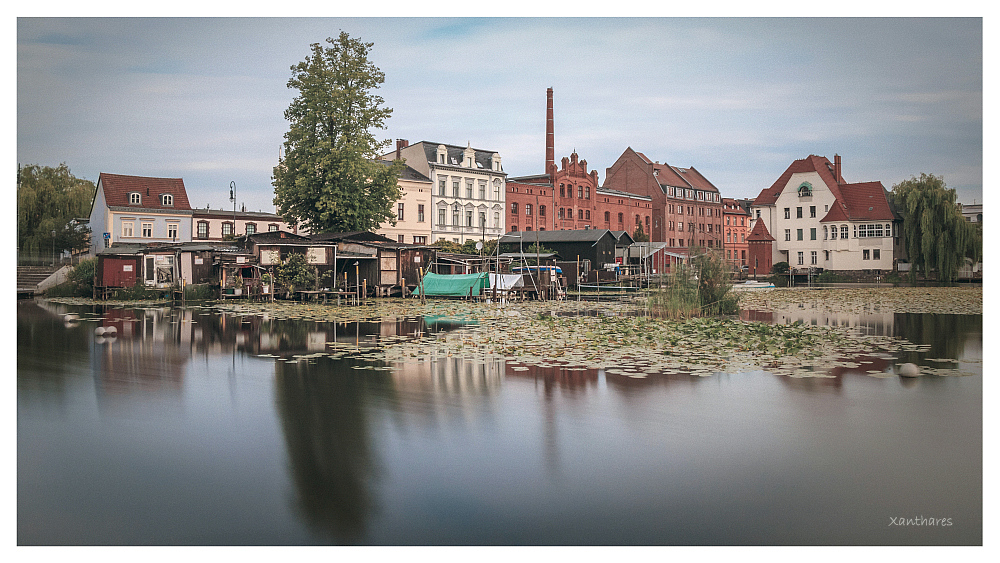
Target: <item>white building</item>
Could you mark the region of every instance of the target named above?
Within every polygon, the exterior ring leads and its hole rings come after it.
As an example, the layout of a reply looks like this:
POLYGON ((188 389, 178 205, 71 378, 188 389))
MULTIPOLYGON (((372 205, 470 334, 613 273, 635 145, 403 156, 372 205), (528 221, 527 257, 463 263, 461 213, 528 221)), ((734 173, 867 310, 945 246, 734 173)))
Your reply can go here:
POLYGON ((901 219, 891 208, 886 191, 881 182, 847 183, 842 179, 840 155, 835 155, 835 164, 824 157, 812 155, 806 158, 794 161, 772 186, 761 191, 753 203, 753 219, 762 221, 773 238, 772 263, 786 261, 792 269, 803 270, 812 267, 838 271, 893 270, 895 259, 902 248, 899 225, 901 219))
POLYGON ((500 155, 496 152, 436 143, 423 141, 410 145, 404 140, 398 140, 396 152, 384 155, 384 159, 403 158, 408 166, 429 179, 432 187, 430 244, 442 238, 461 244, 467 240, 498 239, 505 231, 505 192, 506 174, 502 169, 500 155))
POLYGON ((159 178, 100 173, 89 221, 92 232, 91 255, 102 249, 111 247, 118 243, 191 242, 192 212, 182 178, 159 178))

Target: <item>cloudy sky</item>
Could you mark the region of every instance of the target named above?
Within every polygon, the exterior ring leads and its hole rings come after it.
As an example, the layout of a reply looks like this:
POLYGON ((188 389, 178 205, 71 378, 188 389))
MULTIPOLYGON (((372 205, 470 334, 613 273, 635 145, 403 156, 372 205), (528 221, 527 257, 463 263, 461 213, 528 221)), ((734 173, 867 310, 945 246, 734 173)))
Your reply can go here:
POLYGON ((273 211, 271 176, 288 125, 282 113, 296 93, 286 87, 291 66, 307 57, 310 45, 343 31, 374 45, 370 57, 387 77, 379 93, 394 111, 381 138, 450 143, 499 152, 509 177, 543 172, 546 90, 554 88, 556 160, 576 150, 603 181, 607 170, 628 146, 660 162, 698 169, 728 197, 753 197, 772 184, 793 160, 813 154, 843 157, 844 177, 851 182, 880 180, 886 188, 921 172, 942 175, 964 203, 983 202, 983 28, 981 19, 554 19, 345 18, 341 19, 67 19, 17 18, 17 159, 20 164, 67 165, 76 176, 96 181, 100 172, 183 178, 194 207, 230 208, 228 187, 235 180, 239 202, 254 210, 273 211))

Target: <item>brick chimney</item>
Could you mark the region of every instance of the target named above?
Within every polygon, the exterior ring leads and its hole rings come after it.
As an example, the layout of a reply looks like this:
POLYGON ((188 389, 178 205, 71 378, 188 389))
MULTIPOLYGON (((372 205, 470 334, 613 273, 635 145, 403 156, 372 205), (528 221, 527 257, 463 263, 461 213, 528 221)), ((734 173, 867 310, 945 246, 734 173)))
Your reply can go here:
POLYGON ((835 154, 834 165, 834 173, 835 179, 838 184, 843 184, 844 182, 842 175, 842 167, 841 158, 839 154, 835 154))
POLYGON ((553 106, 553 90, 551 87, 547 89, 547 104, 546 127, 546 159, 544 173, 548 174, 552 174, 555 166, 554 161, 554 129, 553 106))
POLYGON ((408 140, 402 139, 397 139, 396 146, 396 158, 397 160, 401 159, 401 149, 408 147, 408 140))

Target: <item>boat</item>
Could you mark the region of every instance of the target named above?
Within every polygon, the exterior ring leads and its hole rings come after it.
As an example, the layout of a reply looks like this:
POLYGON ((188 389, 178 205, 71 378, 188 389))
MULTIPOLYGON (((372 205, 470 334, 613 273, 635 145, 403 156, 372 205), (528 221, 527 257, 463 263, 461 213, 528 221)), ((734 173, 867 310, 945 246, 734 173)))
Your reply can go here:
POLYGON ((753 291, 774 289, 775 285, 773 283, 750 280, 747 281, 733 284, 732 289, 734 291, 753 291))

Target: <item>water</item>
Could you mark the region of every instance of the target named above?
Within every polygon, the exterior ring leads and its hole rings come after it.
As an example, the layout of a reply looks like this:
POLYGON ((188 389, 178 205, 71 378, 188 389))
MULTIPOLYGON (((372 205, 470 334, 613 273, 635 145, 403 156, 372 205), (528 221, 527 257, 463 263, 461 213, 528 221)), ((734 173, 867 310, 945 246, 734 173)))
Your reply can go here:
POLYGON ((548 367, 517 371, 502 360, 484 362, 444 356, 391 365, 365 359, 318 357, 287 361, 328 348, 326 341, 369 350, 381 338, 462 327, 417 319, 378 323, 323 323, 225 315, 198 308, 98 309, 18 301, 17 340, 17 531, 19 544, 612 544, 982 544, 982 316, 903 314, 845 318, 798 310, 772 315, 772 322, 852 323, 873 334, 895 334, 932 347, 926 353, 904 352, 896 362, 958 359, 959 377, 873 378, 843 367, 833 379, 783 377, 760 371, 700 378, 676 375, 635 379, 602 372, 548 367), (898 525, 893 522, 919 517, 949 519, 950 525, 898 525), (102 326, 117 326, 115 337, 94 335, 102 326), (82 315, 79 321, 63 320, 68 311, 82 315))

